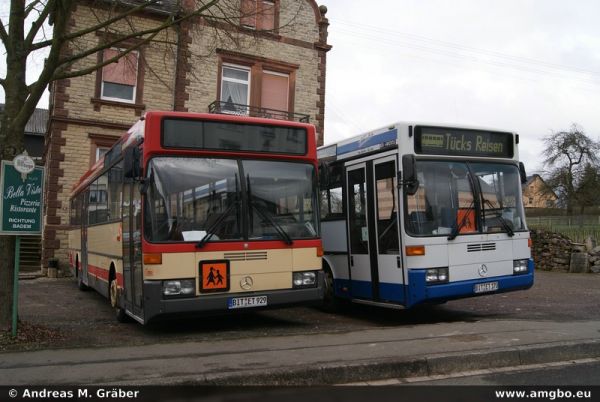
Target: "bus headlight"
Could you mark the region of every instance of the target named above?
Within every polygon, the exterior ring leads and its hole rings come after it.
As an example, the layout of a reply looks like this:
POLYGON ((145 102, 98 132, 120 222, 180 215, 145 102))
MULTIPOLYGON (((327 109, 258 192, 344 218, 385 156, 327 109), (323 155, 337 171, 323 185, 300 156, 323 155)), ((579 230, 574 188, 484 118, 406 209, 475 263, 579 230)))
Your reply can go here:
POLYGON ((293 272, 293 288, 298 289, 296 288, 301 288, 316 287, 316 280, 317 276, 316 272, 312 271, 305 271, 301 272, 293 272))
POLYGON ((514 260, 513 263, 513 273, 516 274, 522 274, 527 272, 528 270, 528 259, 521 259, 519 260, 514 260))
POLYGON ((432 284, 437 283, 447 283, 449 280, 448 267, 440 268, 427 269, 426 274, 426 283, 432 284))
POLYGON ((168 297, 177 296, 190 296, 195 295, 195 279, 183 279, 179 280, 171 280, 163 281, 162 291, 164 296, 168 297))

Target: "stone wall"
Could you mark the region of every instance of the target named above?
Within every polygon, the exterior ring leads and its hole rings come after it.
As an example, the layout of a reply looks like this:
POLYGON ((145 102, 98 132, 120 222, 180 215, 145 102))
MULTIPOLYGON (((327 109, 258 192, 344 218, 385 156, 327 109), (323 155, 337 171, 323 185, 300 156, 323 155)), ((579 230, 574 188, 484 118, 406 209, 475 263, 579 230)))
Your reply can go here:
POLYGON ((551 232, 546 230, 539 229, 530 231, 533 244, 532 253, 536 269, 548 271, 580 273, 592 272, 596 273, 600 273, 600 246, 596 246, 594 239, 589 239, 584 243, 574 243, 569 238, 558 233, 551 232))

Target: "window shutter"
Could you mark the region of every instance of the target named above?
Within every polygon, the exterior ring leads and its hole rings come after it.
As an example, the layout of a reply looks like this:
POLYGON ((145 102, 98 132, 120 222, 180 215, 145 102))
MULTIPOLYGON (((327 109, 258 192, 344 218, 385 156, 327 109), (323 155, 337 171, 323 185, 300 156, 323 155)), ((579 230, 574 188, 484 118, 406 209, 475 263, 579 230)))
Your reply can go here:
POLYGON ((257 13, 257 0, 241 0, 241 17, 240 21, 241 25, 254 28, 256 27, 257 13))
POLYGON ((288 111, 288 100, 289 80, 289 76, 265 71, 262 78, 261 105, 262 108, 274 109, 277 110, 288 111))
POLYGON ((257 19, 258 23, 257 29, 262 30, 274 30, 275 26, 275 5, 273 1, 269 1, 259 0, 260 8, 259 18, 257 19))
MULTIPOLYGON (((116 63, 111 63, 103 67, 102 72, 102 77, 103 81, 108 82, 133 86, 136 86, 137 80, 137 52, 131 52, 121 58, 116 63)), ((115 49, 105 49, 103 60, 106 60, 116 56, 120 52, 115 49)))

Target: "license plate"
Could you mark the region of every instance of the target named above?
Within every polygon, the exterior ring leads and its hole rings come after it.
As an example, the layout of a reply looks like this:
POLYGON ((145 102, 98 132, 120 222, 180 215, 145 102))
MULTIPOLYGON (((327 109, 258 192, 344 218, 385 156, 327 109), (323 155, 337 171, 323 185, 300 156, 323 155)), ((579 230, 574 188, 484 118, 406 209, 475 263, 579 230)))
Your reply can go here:
POLYGON ((252 297, 248 297, 232 298, 228 299, 228 309, 249 308, 263 306, 267 306, 267 296, 256 296, 252 297))
POLYGON ((499 286, 498 287, 498 282, 488 282, 486 283, 480 283, 475 285, 474 288, 474 293, 481 293, 492 292, 498 290, 499 286))

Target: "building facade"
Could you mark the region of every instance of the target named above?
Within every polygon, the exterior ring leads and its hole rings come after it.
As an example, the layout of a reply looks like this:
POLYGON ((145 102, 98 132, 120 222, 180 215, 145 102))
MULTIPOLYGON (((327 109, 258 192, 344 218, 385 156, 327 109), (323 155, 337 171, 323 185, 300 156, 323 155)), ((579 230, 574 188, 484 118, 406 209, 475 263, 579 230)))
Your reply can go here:
MULTIPOLYGON (((189 19, 158 33, 150 42, 142 44, 139 39, 126 39, 113 47, 94 53, 72 65, 71 70, 85 70, 113 57, 124 47, 140 44, 136 49, 117 61, 86 75, 54 82, 51 88, 49 126, 45 145, 44 162, 47 169, 45 192, 46 205, 43 239, 43 267, 49 258, 58 258, 63 267, 66 263, 67 234, 69 211, 69 197, 73 184, 147 110, 231 113, 282 119, 308 121, 316 126, 319 146, 323 143, 326 55, 332 46, 327 44, 327 10, 312 0, 231 0, 224 3, 233 17, 224 22, 207 21, 201 18, 189 19)), ((72 41, 66 53, 95 48, 103 42, 108 43, 127 36, 127 32, 150 30, 160 25, 179 2, 175 0, 163 0, 159 8, 137 13, 106 28, 91 32, 72 41)), ((113 3, 82 0, 76 6, 70 24, 71 32, 84 30, 110 18, 116 12, 113 3)))
POLYGON ((524 208, 556 208, 556 204, 558 199, 557 195, 549 188, 540 175, 535 174, 528 177, 527 182, 522 185, 524 208))

